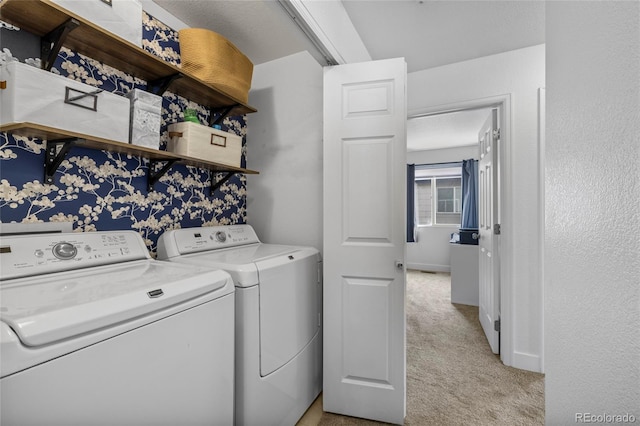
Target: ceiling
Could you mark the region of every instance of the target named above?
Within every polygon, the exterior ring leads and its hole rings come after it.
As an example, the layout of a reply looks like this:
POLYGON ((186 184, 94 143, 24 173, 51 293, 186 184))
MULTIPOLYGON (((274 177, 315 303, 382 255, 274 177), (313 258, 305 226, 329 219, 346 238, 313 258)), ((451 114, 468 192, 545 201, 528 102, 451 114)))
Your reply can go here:
MULTIPOLYGON (((345 9, 373 60, 404 57, 407 63, 408 73, 544 43, 544 0, 342 0, 345 9)), ((225 36, 256 65, 306 50, 325 66, 323 58, 277 0, 152 0, 189 27, 208 28, 225 36)), ((464 114, 448 118, 435 116, 422 119, 420 127, 437 126, 430 133, 442 132, 443 120, 449 129, 460 129, 462 125, 454 125, 450 121, 462 118, 465 123, 464 114)), ((441 139, 458 140, 459 145, 468 144, 469 131, 459 133, 442 135, 441 139)), ((180 29, 178 24, 166 22, 175 29, 180 29)))
POLYGON ((419 117, 410 118, 407 122, 407 151, 416 151, 474 145, 478 143, 478 132, 488 118, 491 108, 483 108, 419 117))
MULTIPOLYGON (((411 72, 544 43, 544 0, 342 0, 343 5, 373 60, 404 57, 411 72)), ((314 48, 277 0, 154 0, 154 2, 191 27, 207 28, 222 34, 238 47, 256 65, 305 50, 317 56, 314 48)))

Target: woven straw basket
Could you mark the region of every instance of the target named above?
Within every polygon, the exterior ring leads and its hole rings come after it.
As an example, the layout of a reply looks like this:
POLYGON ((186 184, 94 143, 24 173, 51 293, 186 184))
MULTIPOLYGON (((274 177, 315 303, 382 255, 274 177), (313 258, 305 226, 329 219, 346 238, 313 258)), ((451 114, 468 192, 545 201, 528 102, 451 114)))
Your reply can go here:
POLYGON ((246 104, 248 100, 248 94, 251 84, 253 69, 253 65, 249 59, 228 40, 219 34, 209 30, 197 28, 187 28, 179 31, 179 40, 182 69, 199 79, 246 104))

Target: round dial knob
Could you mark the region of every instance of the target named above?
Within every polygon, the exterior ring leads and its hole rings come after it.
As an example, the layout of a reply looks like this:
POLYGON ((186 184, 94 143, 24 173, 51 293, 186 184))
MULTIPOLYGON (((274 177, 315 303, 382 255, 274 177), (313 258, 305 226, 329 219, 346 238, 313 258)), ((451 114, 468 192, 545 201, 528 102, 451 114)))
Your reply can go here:
POLYGON ((77 255, 77 251, 76 247, 72 244, 67 242, 60 242, 54 246, 52 250, 55 257, 59 259, 64 260, 72 259, 77 255))
POLYGON ((225 242, 226 240, 226 234, 222 231, 217 231, 215 235, 216 240, 220 242, 225 242))

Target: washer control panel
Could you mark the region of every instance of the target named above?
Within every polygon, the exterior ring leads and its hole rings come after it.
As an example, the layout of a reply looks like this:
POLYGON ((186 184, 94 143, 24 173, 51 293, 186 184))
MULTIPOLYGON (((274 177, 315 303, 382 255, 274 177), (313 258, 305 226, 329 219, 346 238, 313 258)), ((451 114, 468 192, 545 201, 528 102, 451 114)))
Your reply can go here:
POLYGON ((77 250, 76 246, 71 243, 67 242, 60 242, 53 247, 52 251, 55 257, 62 260, 67 260, 75 258, 77 254, 77 250))
POLYGON ((130 231, 113 231, 80 233, 22 235, 0 237, 0 280, 8 279, 100 265, 116 263, 132 260, 150 258, 148 251, 141 237, 138 233, 130 231))
POLYGON ((158 258, 162 259, 184 254, 202 251, 226 248, 256 243, 260 242, 253 228, 249 225, 244 224, 242 225, 214 226, 210 227, 188 228, 173 230, 167 232, 161 236, 158 242, 158 258))

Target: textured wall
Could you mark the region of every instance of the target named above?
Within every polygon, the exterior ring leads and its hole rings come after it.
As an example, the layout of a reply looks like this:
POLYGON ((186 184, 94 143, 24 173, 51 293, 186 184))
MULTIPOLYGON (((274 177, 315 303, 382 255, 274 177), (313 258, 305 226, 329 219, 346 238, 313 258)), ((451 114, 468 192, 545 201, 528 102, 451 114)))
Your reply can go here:
MULTIPOLYGON (((223 224, 245 223, 246 192, 244 175, 236 175, 210 196, 211 172, 177 164, 155 185, 156 191, 148 192, 146 188, 149 160, 129 155, 74 147, 56 171, 56 185, 42 185, 45 141, 0 133, 0 218, 2 222, 30 222, 71 221, 75 231, 132 229, 141 233, 149 248, 153 251, 158 237, 165 229, 223 224)), ((144 89, 147 83, 64 48, 59 54, 51 72, 118 94, 124 94, 134 87, 144 89)), ((143 17, 143 48, 171 63, 179 65, 179 46, 176 32, 159 21, 145 13, 143 17)), ((168 141, 167 125, 181 120, 185 108, 195 108, 202 123, 207 123, 209 112, 206 108, 166 91, 163 97, 161 136, 162 146, 168 141)), ((226 118, 222 124, 224 130, 243 136, 243 147, 246 131, 245 116, 226 118)), ((243 148, 242 166, 246 162, 243 148)))
POLYGON ((640 422, 640 212, 640 2, 548 2, 546 7, 547 79, 545 296, 546 420, 549 425, 576 424, 576 413, 620 415, 631 414, 640 422))

